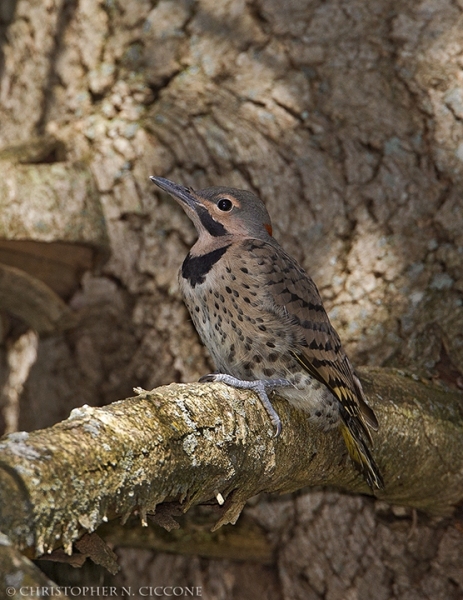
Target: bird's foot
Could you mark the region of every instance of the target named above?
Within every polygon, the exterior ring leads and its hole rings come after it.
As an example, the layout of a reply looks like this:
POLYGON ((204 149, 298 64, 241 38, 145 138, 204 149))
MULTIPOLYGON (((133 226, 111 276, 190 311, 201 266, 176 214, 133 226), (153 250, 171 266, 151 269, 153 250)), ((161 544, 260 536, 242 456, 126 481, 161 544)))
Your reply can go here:
POLYGON ((227 374, 218 373, 214 373, 203 376, 198 380, 201 382, 210 382, 215 381, 224 383, 229 386, 241 389, 247 389, 253 391, 257 394, 271 421, 275 429, 275 437, 279 436, 282 428, 280 418, 269 400, 268 393, 280 387, 287 387, 292 385, 288 380, 284 379, 258 380, 249 381, 239 379, 227 374))

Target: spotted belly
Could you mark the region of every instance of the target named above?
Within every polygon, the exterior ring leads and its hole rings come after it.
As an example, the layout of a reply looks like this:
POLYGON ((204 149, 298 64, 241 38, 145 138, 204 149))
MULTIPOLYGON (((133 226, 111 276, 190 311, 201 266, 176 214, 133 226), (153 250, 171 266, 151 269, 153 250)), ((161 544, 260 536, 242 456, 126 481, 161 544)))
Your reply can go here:
POLYGON ((238 303, 231 287, 227 285, 222 286, 202 284, 193 287, 183 282, 182 293, 196 329, 209 352, 216 368, 216 372, 225 373, 242 380, 288 379, 294 387, 283 387, 277 390, 278 395, 305 412, 325 430, 339 424, 339 403, 326 386, 315 379, 299 365, 290 353, 295 344, 295 340, 290 328, 282 326, 280 318, 262 311, 253 311, 251 306, 247 312, 238 303))

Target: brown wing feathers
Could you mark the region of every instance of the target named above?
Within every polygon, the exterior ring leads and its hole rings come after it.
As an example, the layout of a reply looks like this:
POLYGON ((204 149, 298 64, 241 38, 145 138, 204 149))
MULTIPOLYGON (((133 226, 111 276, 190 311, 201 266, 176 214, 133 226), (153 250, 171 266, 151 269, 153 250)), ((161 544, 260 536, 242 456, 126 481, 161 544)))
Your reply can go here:
MULTIPOLYGON (((349 415, 365 420, 373 429, 377 429, 377 422, 372 410, 366 405, 360 384, 342 347, 339 336, 330 323, 317 289, 310 277, 284 252, 280 252, 277 257, 272 256, 273 262, 277 259, 278 265, 278 280, 272 282, 273 301, 278 305, 283 305, 294 324, 298 326, 300 335, 298 346, 292 353, 305 370, 329 388, 349 415)), ((369 439, 370 435, 366 427, 362 427, 369 439)))

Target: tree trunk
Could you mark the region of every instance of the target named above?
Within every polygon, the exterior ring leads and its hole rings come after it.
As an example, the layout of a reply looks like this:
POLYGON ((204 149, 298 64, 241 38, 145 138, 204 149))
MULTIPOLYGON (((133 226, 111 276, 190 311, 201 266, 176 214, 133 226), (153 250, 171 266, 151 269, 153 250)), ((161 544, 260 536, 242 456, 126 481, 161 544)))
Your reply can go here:
MULTIPOLYGON (((463 386, 463 239, 462 164, 463 158, 462 3, 442 0, 405 4, 396 0, 279 2, 275 0, 178 0, 110 2, 86 0, 3 0, 0 6, 0 239, 1 280, 18 282, 1 291, 3 344, 0 348, 0 383, 13 392, 3 393, 0 425, 32 431, 65 419, 72 408, 86 404, 98 407, 130 395, 134 385, 148 389, 171 382, 191 382, 212 369, 179 296, 175 274, 195 235, 191 223, 173 202, 153 189, 148 175, 166 176, 187 186, 227 185, 254 190, 263 198, 273 219, 274 235, 314 278, 350 358, 357 366, 410 368, 421 380, 433 379, 455 391, 463 386), (13 387, 15 364, 12 354, 30 327, 41 334, 29 375, 13 387), (51 220, 48 188, 60 199, 51 220), (106 233, 98 228, 103 213, 106 233), (50 239, 43 233, 54 222, 50 239), (16 307, 15 296, 28 306, 16 307)), ((199 559, 119 546, 117 550, 122 571, 111 584, 131 586, 135 599, 141 586, 201 586, 204 598, 403 599, 457 599, 463 595, 463 537, 459 521, 426 516, 376 500, 317 489, 281 496, 263 496, 246 505, 242 518, 260 528, 275 551, 260 563, 219 558, 199 559)), ((57 571, 52 574, 56 582, 76 581, 76 575, 57 571)), ((434 450, 446 455, 446 436, 434 450)), ((452 466, 436 473, 436 479, 453 473, 452 466)), ((79 585, 95 581, 85 570, 79 585)), ((462 419, 458 406, 450 425, 462 419)), ((429 420, 430 436, 440 429, 429 420)))

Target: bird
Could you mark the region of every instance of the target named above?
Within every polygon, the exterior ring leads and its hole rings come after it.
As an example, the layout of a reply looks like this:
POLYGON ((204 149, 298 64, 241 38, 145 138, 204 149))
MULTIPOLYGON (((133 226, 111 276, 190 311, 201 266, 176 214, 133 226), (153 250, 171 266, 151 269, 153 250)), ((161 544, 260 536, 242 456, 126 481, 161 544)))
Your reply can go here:
POLYGON ((268 396, 274 392, 308 414, 308 418, 324 430, 339 428, 353 463, 373 492, 385 488, 382 474, 371 453, 372 438, 370 430, 378 431, 378 421, 367 401, 360 382, 342 346, 340 338, 329 319, 314 281, 274 238, 270 216, 262 200, 250 191, 226 187, 210 187, 198 190, 180 185, 162 177, 152 176, 151 181, 177 201, 194 224, 199 237, 188 253, 179 271, 179 286, 194 325, 213 360, 217 372, 203 376, 199 381, 220 381, 230 386, 255 391, 266 410, 278 436, 281 431, 281 421, 268 396))

